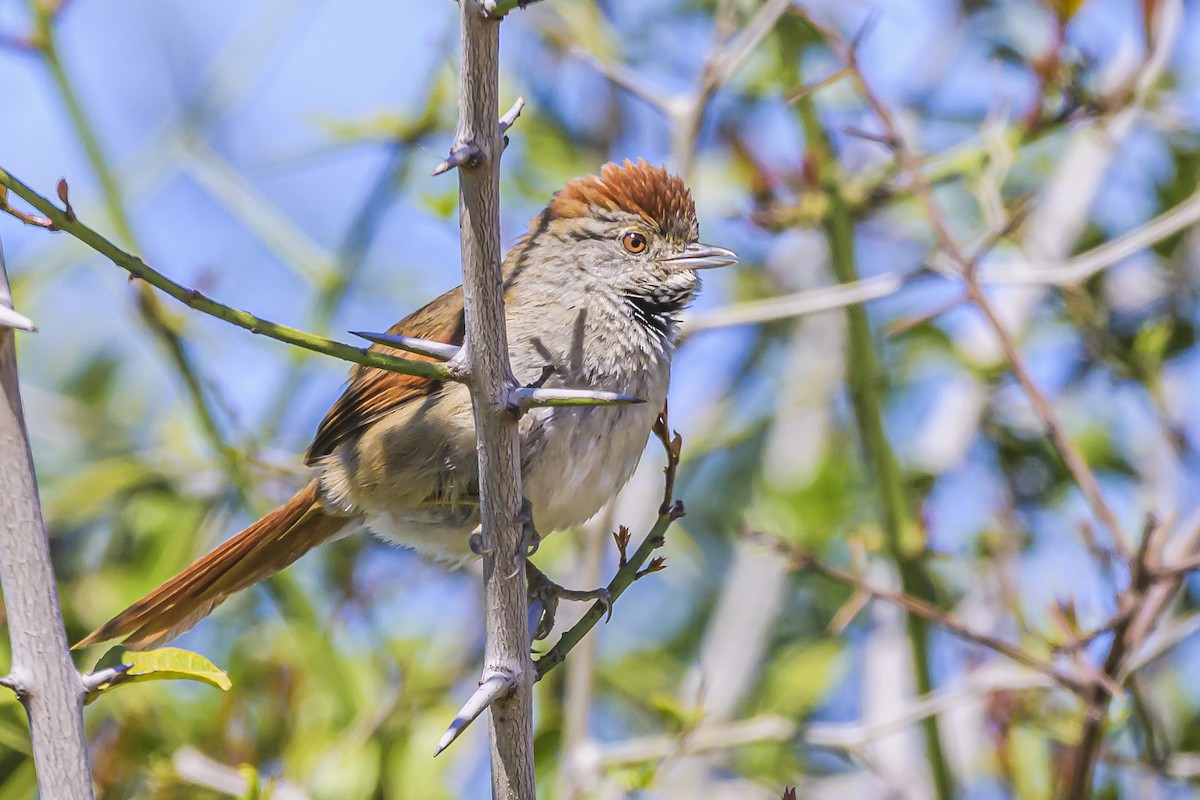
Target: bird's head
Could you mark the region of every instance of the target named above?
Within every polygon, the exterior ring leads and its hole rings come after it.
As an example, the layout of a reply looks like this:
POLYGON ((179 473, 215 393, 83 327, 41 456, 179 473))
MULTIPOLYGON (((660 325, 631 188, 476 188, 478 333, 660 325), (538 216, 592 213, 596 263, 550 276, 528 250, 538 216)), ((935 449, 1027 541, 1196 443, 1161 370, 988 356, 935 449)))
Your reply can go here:
POLYGON ((606 288, 631 302, 635 316, 661 317, 668 322, 691 300, 700 283, 697 271, 735 264, 738 257, 730 250, 698 242, 698 224, 692 194, 682 180, 666 170, 641 161, 605 164, 598 175, 589 175, 569 182, 532 223, 525 258, 552 262, 556 273, 577 277, 587 286, 606 288))

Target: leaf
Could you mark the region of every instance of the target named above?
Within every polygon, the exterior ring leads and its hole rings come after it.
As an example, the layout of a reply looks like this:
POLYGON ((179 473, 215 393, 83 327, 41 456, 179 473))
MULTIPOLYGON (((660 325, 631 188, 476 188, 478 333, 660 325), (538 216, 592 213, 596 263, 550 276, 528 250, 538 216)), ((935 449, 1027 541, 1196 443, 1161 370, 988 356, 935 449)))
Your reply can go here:
POLYGON ((123 684, 165 680, 188 680, 207 684, 226 692, 233 686, 226 673, 201 655, 178 648, 162 648, 146 651, 132 651, 118 645, 107 651, 96 664, 95 671, 113 668, 122 665, 128 668, 108 682, 97 687, 90 692, 87 699, 88 704, 105 692, 123 684))
POLYGON ((182 679, 204 683, 227 692, 232 685, 226 673, 201 655, 178 648, 161 648, 147 651, 126 651, 122 657, 122 663, 131 666, 123 682, 182 679))

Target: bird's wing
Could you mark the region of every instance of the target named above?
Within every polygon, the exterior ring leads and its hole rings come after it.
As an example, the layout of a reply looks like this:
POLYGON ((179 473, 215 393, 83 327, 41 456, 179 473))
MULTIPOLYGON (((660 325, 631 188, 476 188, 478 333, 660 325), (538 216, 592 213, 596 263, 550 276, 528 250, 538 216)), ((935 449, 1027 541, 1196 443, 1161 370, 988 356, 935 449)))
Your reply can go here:
MULTIPOLYGON (((357 365, 352 371, 347 388, 326 414, 305 456, 305 463, 311 467, 349 437, 405 402, 434 393, 441 385, 440 381, 357 365)), ((388 333, 459 345, 463 343, 465 325, 461 287, 456 287, 412 313, 388 329, 388 333)), ((375 343, 370 350, 421 360, 435 360, 375 343)))

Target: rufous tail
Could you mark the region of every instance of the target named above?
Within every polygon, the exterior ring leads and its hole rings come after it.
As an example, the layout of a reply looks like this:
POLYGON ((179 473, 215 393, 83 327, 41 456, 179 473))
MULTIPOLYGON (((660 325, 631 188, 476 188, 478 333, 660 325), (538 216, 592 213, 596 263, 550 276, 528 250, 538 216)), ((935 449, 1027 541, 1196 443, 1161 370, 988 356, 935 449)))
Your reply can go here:
POLYGON ((318 484, 314 480, 288 501, 228 540, 74 645, 74 649, 125 636, 123 644, 131 649, 147 649, 163 645, 190 629, 233 593, 261 581, 293 563, 312 548, 336 536, 351 519, 326 514, 318 498, 318 484))

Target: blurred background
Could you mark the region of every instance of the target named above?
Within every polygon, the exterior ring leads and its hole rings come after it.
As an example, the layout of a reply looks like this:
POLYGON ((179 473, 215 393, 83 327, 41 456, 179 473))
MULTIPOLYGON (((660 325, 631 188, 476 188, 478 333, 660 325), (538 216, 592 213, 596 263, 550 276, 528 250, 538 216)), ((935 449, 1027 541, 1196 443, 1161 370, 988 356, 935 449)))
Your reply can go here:
MULTIPOLYGON (((1103 662, 1128 571, 1112 554, 1112 539, 1048 438, 983 317, 971 303, 846 65, 787 2, 776 0, 549 0, 512 13, 502 24, 501 105, 528 98, 502 165, 505 245, 565 182, 612 159, 643 157, 684 174, 697 196, 703 240, 736 249, 742 265, 707 278, 676 363, 670 418, 685 440, 678 492, 689 512, 668 534, 667 569, 637 582, 602 626, 538 687, 536 726, 540 793, 553 798, 778 798, 788 785, 813 798, 1047 798, 1067 774, 1086 714, 1079 699, 1036 671, 795 563, 803 551, 875 585, 925 598, 966 625, 1070 671, 1103 662), (863 278, 848 296, 827 287, 863 278)), ((455 176, 429 177, 449 147, 456 118, 457 10, 453 2, 87 0, 2 0, 0 12, 0 165, 47 196, 65 175, 78 216, 174 279, 262 317, 347 340, 345 330, 379 330, 459 281, 455 176)), ((1200 147, 1200 10, 1179 0, 894 0, 805 3, 813 18, 857 43, 860 71, 918 154, 952 233, 979 262, 991 300, 1127 537, 1136 540, 1151 512, 1169 529, 1168 553, 1190 554, 1200 527, 1197 306, 1200 147)), ((299 456, 348 369, 160 300, 142 301, 124 272, 72 239, 5 219, 0 225, 17 307, 42 327, 19 338, 23 392, 70 637, 75 640, 289 494, 306 479, 299 456)), ((356 538, 322 548, 267 585, 239 595, 178 642, 229 670, 233 690, 164 682, 114 691, 87 709, 97 787, 111 798, 475 798, 489 795, 484 725, 433 761, 434 744, 476 683, 482 659, 480 578, 473 570, 451 573, 377 542, 356 538)), ((1200 777, 1200 612, 1188 581, 1125 662, 1097 763, 1097 797, 1190 798, 1200 777)), ((640 541, 658 509, 664 457, 654 445, 623 496, 584 529, 548 539, 535 561, 567 586, 606 584, 618 558, 608 531, 624 523, 640 541)), ((24 713, 9 693, 0 693, 0 800, 36 795, 24 713)), ((583 608, 561 611, 560 632, 583 608)))

